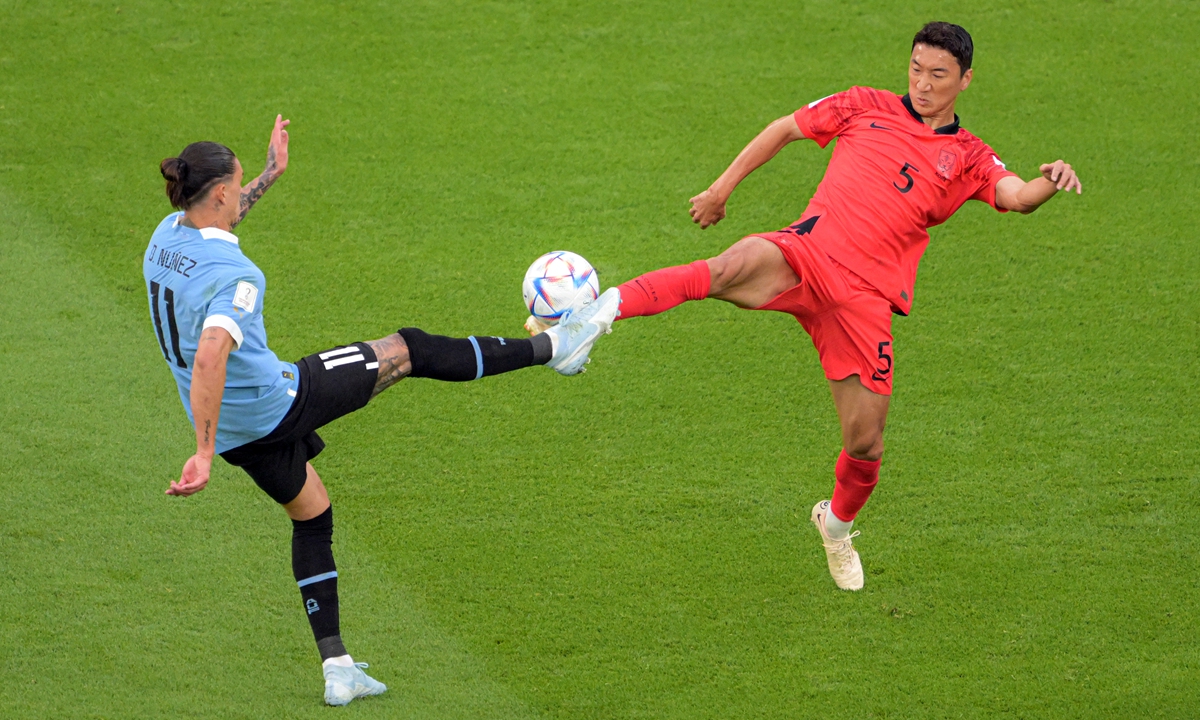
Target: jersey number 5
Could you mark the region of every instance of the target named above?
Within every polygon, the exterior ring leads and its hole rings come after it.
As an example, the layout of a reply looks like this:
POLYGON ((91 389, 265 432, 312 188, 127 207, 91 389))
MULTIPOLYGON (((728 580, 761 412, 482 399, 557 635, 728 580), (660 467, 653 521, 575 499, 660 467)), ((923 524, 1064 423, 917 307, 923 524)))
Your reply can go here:
POLYGON ((907 193, 911 190, 914 184, 914 177, 908 173, 909 169, 919 173, 919 169, 906 162, 898 173, 905 178, 907 182, 903 187, 893 181, 893 186, 903 194, 907 193))

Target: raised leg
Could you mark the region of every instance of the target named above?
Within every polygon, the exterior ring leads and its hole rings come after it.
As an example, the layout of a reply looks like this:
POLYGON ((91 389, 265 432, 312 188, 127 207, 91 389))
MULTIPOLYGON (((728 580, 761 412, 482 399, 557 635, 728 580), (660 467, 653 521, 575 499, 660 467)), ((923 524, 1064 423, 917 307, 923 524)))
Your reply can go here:
POLYGON ((743 308, 757 308, 769 302, 780 294, 798 285, 801 280, 788 264, 781 250, 773 243, 758 236, 749 236, 739 241, 715 258, 708 260, 712 279, 708 296, 726 301, 743 308))
POLYGON ((531 338, 502 338, 487 336, 472 336, 468 338, 454 338, 429 334, 416 328, 404 328, 386 337, 366 342, 374 351, 379 364, 377 380, 372 394, 373 398, 405 377, 423 377, 452 382, 468 381, 546 363, 552 359, 553 343, 548 334, 531 338))
POLYGON ((687 265, 665 268, 647 273, 620 285, 621 303, 619 319, 658 314, 687 301, 714 297, 745 308, 759 307, 799 283, 799 278, 787 263, 782 253, 776 245, 760 237, 751 236, 742 239, 715 258, 697 261, 687 265))

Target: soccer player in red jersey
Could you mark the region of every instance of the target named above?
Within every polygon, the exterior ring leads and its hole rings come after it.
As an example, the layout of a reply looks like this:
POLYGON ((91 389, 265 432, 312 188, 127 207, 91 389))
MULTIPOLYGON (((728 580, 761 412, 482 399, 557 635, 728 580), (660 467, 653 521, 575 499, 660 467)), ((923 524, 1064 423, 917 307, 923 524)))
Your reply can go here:
POLYGON ((745 237, 717 257, 648 273, 621 285, 620 319, 656 314, 689 300, 717 298, 744 308, 785 312, 794 315, 812 338, 830 386, 842 429, 843 449, 836 462, 833 498, 817 503, 810 516, 821 535, 832 575, 838 587, 854 591, 864 586, 861 562, 852 545, 851 525, 877 483, 884 446, 883 434, 895 366, 891 328, 892 315, 910 312, 918 263, 929 241, 928 228, 944 222, 969 199, 980 200, 1000 211, 1032 212, 1060 191, 1081 193, 1081 184, 1072 167, 1061 160, 1040 166, 1041 176, 1027 182, 1008 170, 989 146, 961 127, 954 111, 956 98, 972 81, 973 41, 963 27, 935 21, 922 28, 913 39, 906 96, 860 86, 820 99, 770 124, 739 155, 710 188, 691 199, 693 220, 704 228, 722 220, 730 193, 746 176, 794 140, 811 139, 821 147, 838 138, 824 178, 800 219, 785 229, 745 237))

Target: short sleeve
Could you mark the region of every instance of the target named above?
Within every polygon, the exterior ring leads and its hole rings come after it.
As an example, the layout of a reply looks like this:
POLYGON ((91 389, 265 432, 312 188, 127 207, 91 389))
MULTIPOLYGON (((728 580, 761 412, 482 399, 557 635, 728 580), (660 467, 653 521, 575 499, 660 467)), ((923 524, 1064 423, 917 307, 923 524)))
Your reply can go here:
POLYGON ((795 111, 794 116, 796 123, 803 134, 816 142, 822 148, 845 130, 856 116, 869 109, 864 97, 865 88, 853 87, 845 91, 819 99, 795 111))
POLYGON ((250 275, 229 282, 219 289, 210 301, 202 328, 219 327, 226 330, 234 339, 236 348, 240 349, 247 331, 251 323, 261 316, 262 311, 261 292, 263 283, 261 279, 250 275))
POLYGON ((970 162, 967 169, 967 174, 971 181, 977 186, 970 199, 986 202, 1000 212, 1007 212, 1006 208, 1001 208, 996 205, 996 187, 999 181, 1005 177, 1016 176, 1016 173, 1007 170, 1005 165, 994 151, 984 143, 980 142, 978 148, 972 153, 970 162))

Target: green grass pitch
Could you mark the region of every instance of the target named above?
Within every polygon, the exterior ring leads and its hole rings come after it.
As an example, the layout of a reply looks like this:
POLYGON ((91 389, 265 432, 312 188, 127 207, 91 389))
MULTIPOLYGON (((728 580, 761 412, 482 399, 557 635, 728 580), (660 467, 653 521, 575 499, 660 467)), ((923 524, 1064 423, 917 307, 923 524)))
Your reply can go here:
POLYGON ((275 112, 293 119, 290 169, 237 231, 268 279, 267 331, 285 359, 412 325, 447 334, 521 333, 521 273, 541 251, 566 247, 592 260, 606 287, 651 269, 713 255, 743 235, 793 222, 818 182, 829 154, 808 143, 791 146, 734 193, 725 222, 702 233, 687 217, 687 199, 707 186, 766 122, 854 83, 903 91, 910 38, 927 19, 958 21, 975 35, 977 76, 958 107, 963 122, 1025 178, 1060 156, 1080 169, 1085 195, 1056 199, 1031 217, 1001 216, 974 202, 931 235, 911 317, 895 321, 897 377, 881 483, 858 523, 867 587, 855 595, 835 590, 807 512, 830 491, 839 438, 832 405, 811 344, 792 318, 704 302, 623 324, 597 347, 589 374, 572 380, 538 369, 462 386, 408 380, 324 433, 330 446, 317 463, 335 501, 344 638, 391 691, 345 710, 359 718, 1196 718, 1200 712, 1200 262, 1196 230, 1200 207, 1200 9, 1195 2, 620 2, 37 2, 0 0, 0 716, 7 718, 325 718, 318 661, 290 571, 288 521, 243 474, 219 462, 208 490, 184 501, 162 495, 194 445, 150 326, 138 263, 151 231, 168 210, 156 164, 199 138, 228 143, 256 175, 275 112))

